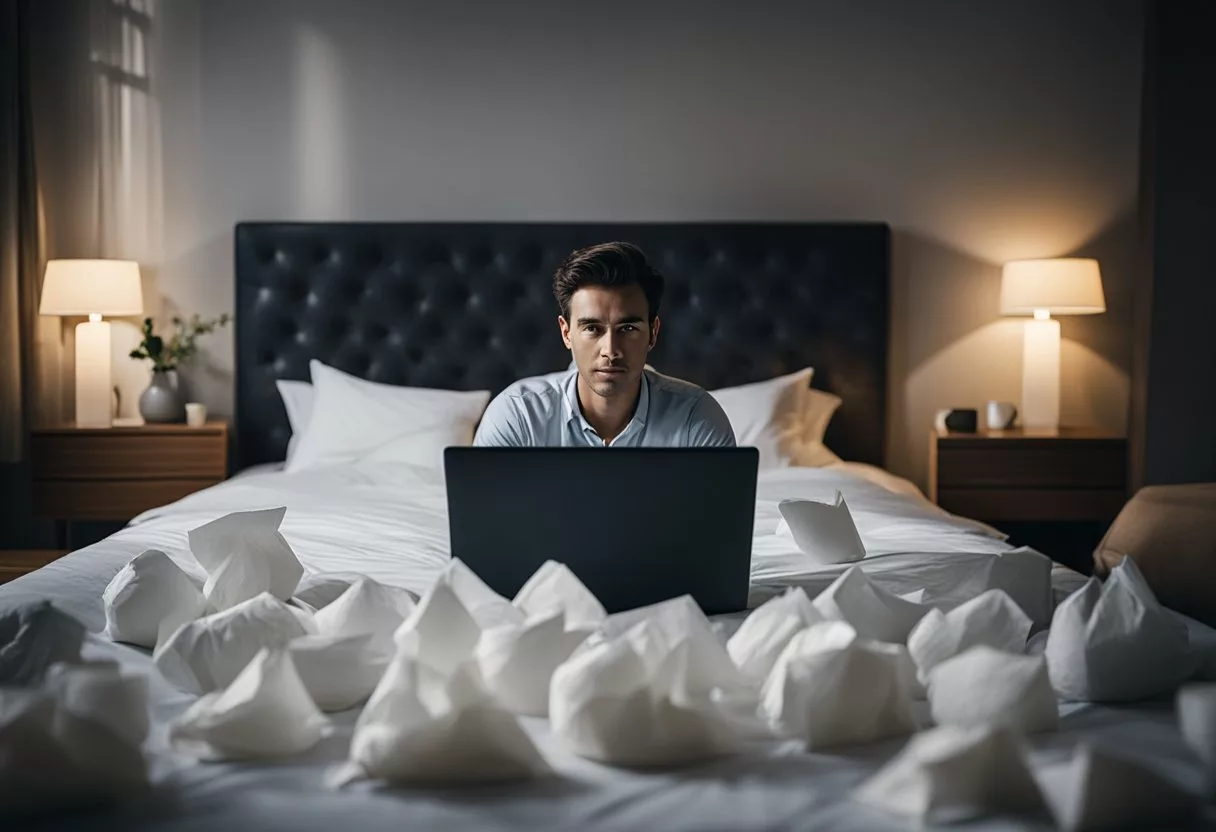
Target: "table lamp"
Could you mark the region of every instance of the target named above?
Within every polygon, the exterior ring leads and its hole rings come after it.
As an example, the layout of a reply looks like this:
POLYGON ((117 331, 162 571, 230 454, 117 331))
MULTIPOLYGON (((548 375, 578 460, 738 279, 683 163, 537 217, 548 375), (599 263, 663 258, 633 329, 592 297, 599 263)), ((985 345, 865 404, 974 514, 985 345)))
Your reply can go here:
POLYGON ((1022 397, 1019 415, 1025 428, 1058 429, 1060 406, 1060 326, 1052 315, 1098 314, 1106 311, 1099 266, 1096 260, 1080 258, 1013 260, 1004 266, 1001 287, 1001 314, 1006 315, 1033 315, 1033 320, 1026 322, 1024 341, 1022 397))
POLYGON ((77 325, 75 332, 75 424, 79 427, 110 427, 112 422, 111 343, 111 324, 102 320, 102 315, 121 316, 143 314, 142 291, 138 264, 132 261, 116 260, 63 259, 47 261, 39 310, 42 315, 71 316, 87 316, 88 320, 77 325))

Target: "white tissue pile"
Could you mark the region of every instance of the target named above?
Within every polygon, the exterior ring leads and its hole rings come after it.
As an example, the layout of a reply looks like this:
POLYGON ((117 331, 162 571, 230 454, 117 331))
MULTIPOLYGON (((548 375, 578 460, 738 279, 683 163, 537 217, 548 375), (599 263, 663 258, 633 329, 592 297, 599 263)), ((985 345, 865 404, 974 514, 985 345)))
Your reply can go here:
MULTIPOLYGON (((107 638, 149 649, 163 679, 195 699, 168 725, 172 752, 202 761, 285 758, 306 753, 332 734, 331 713, 359 708, 345 760, 327 779, 335 789, 360 779, 425 786, 529 780, 551 776, 556 768, 522 721, 545 718, 558 749, 599 764, 644 769, 690 766, 766 745, 791 744, 808 753, 892 740, 903 748, 851 793, 856 801, 920 824, 996 814, 1050 815, 1062 830, 1099 829, 1112 811, 1097 795, 1120 794, 1119 814, 1146 823, 1192 809, 1195 796, 1107 748, 1079 747, 1068 760, 1035 764, 1028 743, 1060 726, 1059 700, 1127 701, 1176 691, 1194 668, 1185 630, 1161 607, 1129 559, 1104 584, 1094 579, 1056 608, 1043 652, 1028 651, 1033 619, 1003 590, 989 590, 950 610, 888 592, 869 579, 848 509, 840 498, 832 505, 792 501, 780 507, 801 547, 826 562, 853 562, 833 584, 813 598, 797 587, 753 610, 726 642, 689 596, 611 616, 566 565, 546 562, 512 600, 499 596, 459 560, 452 560, 422 597, 357 575, 313 575, 302 590, 303 567, 280 531, 283 509, 232 513, 188 534, 200 574, 191 574, 161 550, 138 554, 103 593, 107 638)), ((115 666, 83 663, 78 655, 85 628, 47 603, 0 616, 0 743, 16 749, 0 756, 0 809, 148 787, 140 746, 148 732, 146 680, 124 677, 115 666), (28 773, 36 754, 61 766, 53 791, 28 773)), ((1178 693, 1181 728, 1210 773, 1216 770, 1216 686, 1189 686, 1178 693)))

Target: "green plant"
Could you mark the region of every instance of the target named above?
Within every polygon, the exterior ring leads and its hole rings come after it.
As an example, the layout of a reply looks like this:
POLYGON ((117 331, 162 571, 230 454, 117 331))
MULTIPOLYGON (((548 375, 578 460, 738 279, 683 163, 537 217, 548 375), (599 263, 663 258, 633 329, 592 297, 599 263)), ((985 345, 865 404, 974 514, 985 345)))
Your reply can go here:
POLYGON ((142 329, 143 337, 138 347, 129 353, 131 358, 152 360, 154 372, 173 370, 182 362, 194 355, 197 349, 196 341, 198 337, 208 334, 230 322, 233 316, 225 312, 217 318, 205 320, 195 313, 188 321, 176 316, 171 320, 175 331, 167 342, 160 336, 155 334, 152 318, 145 318, 142 329))

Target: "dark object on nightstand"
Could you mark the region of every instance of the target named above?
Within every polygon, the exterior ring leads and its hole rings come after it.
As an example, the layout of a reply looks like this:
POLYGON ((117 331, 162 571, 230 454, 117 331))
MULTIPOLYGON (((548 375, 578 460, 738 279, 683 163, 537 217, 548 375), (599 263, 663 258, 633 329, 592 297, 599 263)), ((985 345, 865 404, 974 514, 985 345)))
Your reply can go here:
POLYGON ((931 435, 929 497, 949 512, 988 523, 1009 535, 1013 545, 1030 545, 1059 562, 1088 575, 1092 570, 1092 551, 1127 500, 1127 440, 1114 434, 1091 428, 1062 428, 1049 431, 1017 429, 971 433, 935 432, 931 435))
POLYGON ((67 524, 72 521, 127 521, 146 510, 161 506, 224 480, 227 474, 228 428, 226 421, 214 420, 199 428, 181 424, 151 424, 94 429, 67 426, 35 429, 31 434, 34 516, 62 523, 57 548, 69 550, 73 548, 66 538, 67 524))
POLYGON ((944 418, 944 424, 948 432, 974 433, 978 427, 978 412, 974 409, 957 409, 948 411, 944 418))

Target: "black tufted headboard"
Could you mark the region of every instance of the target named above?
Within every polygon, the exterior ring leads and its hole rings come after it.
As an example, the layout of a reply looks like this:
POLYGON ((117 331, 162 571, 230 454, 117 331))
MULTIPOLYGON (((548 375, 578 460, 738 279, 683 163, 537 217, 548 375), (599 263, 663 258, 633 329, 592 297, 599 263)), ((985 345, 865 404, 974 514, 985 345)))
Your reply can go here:
POLYGON ((813 385, 844 397, 828 429, 827 444, 843 458, 882 465, 884 454, 889 278, 889 228, 881 224, 757 223, 238 223, 235 236, 236 312, 236 468, 284 459, 289 433, 285 411, 274 384, 277 379, 308 379, 308 360, 313 358, 370 380, 413 386, 498 391, 518 378, 562 369, 570 362, 558 332, 550 279, 559 260, 575 248, 613 239, 638 243, 666 277, 667 287, 660 311, 663 326, 650 362, 660 371, 712 388, 748 383, 813 365, 813 385))

